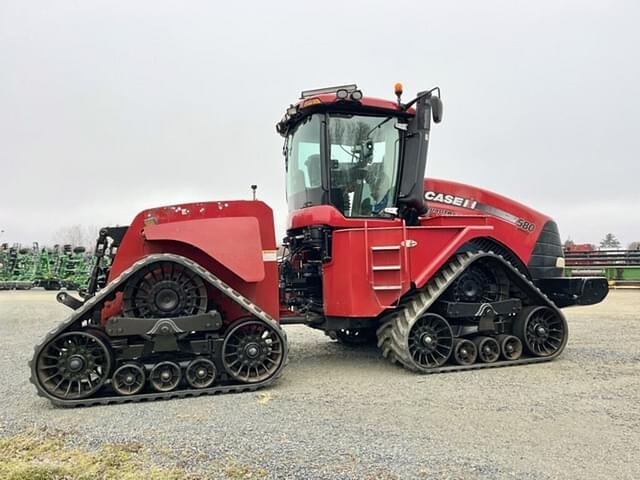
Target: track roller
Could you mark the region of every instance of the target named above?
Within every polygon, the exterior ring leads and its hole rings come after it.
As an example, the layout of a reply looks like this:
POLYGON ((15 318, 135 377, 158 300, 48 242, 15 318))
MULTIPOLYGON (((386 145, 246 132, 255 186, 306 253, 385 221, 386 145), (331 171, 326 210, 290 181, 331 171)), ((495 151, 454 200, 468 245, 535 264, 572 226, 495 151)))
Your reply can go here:
POLYGON ((186 369, 186 379, 188 384, 194 388, 206 388, 213 384, 217 374, 217 370, 214 363, 210 360, 206 358, 197 358, 189 363, 186 369))
POLYGON ((146 376, 143 367, 134 363, 127 363, 116 369, 112 377, 112 387, 115 392, 121 395, 133 395, 140 392, 143 388, 145 384, 146 376))
POLYGON ((500 353, 500 347, 498 343, 495 338, 484 336, 480 336, 473 339, 478 351, 478 357, 481 362, 488 363, 492 363, 498 360, 500 353))
POLYGON ((516 360, 520 358, 523 352, 523 347, 522 343, 518 337, 511 335, 498 335, 496 339, 500 346, 500 351, 503 358, 507 360, 516 360))
POLYGON ((151 384, 154 389, 160 392, 165 392, 170 391, 177 387, 181 379, 181 369, 175 362, 165 361, 157 364, 153 367, 149 375, 151 384))
POLYGON ((454 341, 454 347, 453 351, 452 358, 456 364, 461 365, 471 365, 476 362, 477 356, 477 349, 475 343, 467 339, 459 338, 454 341))

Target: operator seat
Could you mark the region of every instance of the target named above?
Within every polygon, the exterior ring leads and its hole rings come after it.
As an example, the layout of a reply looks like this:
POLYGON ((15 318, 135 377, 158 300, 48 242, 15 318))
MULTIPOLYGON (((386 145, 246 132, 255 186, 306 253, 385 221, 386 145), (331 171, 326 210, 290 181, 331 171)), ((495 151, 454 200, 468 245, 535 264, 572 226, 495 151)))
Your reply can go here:
POLYGON ((300 193, 306 189, 305 177, 303 171, 296 167, 296 168, 292 169, 290 179, 291 177, 291 184, 290 186, 291 190, 290 195, 300 193))

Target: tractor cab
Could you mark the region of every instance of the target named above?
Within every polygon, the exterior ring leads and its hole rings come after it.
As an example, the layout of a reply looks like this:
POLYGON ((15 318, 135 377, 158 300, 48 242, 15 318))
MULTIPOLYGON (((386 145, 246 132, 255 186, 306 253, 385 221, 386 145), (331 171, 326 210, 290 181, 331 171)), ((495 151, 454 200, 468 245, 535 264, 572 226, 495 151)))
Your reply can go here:
POLYGON ((431 116, 437 122, 441 118, 442 105, 439 98, 439 89, 423 92, 406 105, 401 102, 402 87, 398 84, 396 88, 397 102, 363 97, 362 92, 354 85, 350 85, 302 92, 300 102, 289 107, 283 119, 277 125, 277 130, 285 139, 284 149, 286 170, 287 200, 290 213, 313 206, 331 205, 347 218, 392 218, 401 217, 412 223, 424 212, 423 182, 431 116))

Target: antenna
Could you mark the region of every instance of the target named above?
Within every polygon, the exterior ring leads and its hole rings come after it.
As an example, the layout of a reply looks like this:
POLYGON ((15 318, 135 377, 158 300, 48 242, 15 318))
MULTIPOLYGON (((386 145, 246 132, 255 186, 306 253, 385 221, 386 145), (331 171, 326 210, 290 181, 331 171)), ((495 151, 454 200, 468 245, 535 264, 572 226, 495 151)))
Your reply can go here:
POLYGON ((250 186, 251 187, 253 195, 253 199, 255 202, 256 198, 256 193, 258 186, 254 184, 250 186))

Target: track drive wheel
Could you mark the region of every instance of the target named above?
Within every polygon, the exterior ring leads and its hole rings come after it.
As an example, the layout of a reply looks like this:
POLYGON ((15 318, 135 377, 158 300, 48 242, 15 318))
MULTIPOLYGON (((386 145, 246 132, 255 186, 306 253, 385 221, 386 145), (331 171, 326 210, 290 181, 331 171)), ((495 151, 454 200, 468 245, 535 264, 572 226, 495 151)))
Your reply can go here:
POLYGON ((489 263, 479 262, 472 265, 464 271, 453 283, 446 293, 449 298, 456 302, 493 302, 503 300, 508 298, 509 288, 509 284, 504 272, 489 263))
POLYGON ((285 358, 286 350, 286 341, 278 328, 258 319, 248 319, 237 322, 231 326, 224 339, 222 350, 224 368, 233 379, 243 383, 258 383, 268 379, 279 371, 285 358))
POLYGON ((528 352, 534 356, 545 357, 560 353, 566 345, 568 333, 568 327, 566 321, 562 313, 547 306, 531 306, 523 309, 515 320, 513 330, 515 335, 521 339, 528 352))
POLYGON ((207 308, 207 289, 201 277, 190 269, 178 263, 167 261, 150 264, 139 272, 128 281, 123 293, 123 312, 126 317, 149 318, 167 318, 205 313, 207 308))

